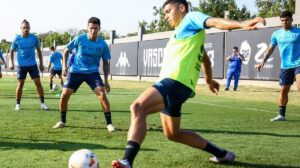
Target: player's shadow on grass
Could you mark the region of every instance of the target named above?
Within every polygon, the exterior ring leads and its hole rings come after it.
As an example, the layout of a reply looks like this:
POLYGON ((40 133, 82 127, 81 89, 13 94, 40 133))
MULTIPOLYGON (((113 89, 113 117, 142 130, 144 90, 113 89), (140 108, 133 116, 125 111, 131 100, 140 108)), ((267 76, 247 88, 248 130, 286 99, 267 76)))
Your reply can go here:
POLYGON ((228 163, 224 164, 224 166, 237 167, 252 168, 287 168, 285 167, 292 168, 300 168, 296 166, 288 166, 274 165, 262 164, 254 163, 250 163, 235 161, 236 162, 228 163))
POLYGON ((247 135, 261 135, 265 136, 268 135, 266 136, 282 137, 296 138, 300 138, 300 135, 283 134, 272 133, 262 132, 253 132, 237 131, 214 130, 196 129, 185 129, 187 130, 203 133, 215 133, 230 134, 247 135))
MULTIPOLYGON (((94 113, 98 112, 102 113, 104 112, 100 109, 96 110, 89 110, 83 109, 85 110, 72 109, 68 109, 68 111, 79 112, 96 112, 94 113)), ((128 110, 111 110, 113 114, 114 113, 130 113, 130 111, 128 110)))
MULTIPOLYGON (((123 146, 122 148, 114 147, 110 147, 99 144, 87 143, 72 142, 64 141, 38 140, 26 139, 12 138, 4 137, 0 137, 0 149, 7 149, 5 150, 12 149, 18 149, 39 150, 53 150, 68 151, 72 151, 84 148, 91 149, 115 150, 119 150, 123 151, 124 150, 123 146), (20 140, 25 141, 31 141, 29 142, 9 142, 8 139, 20 141, 20 140), (2 141, 2 140, 6 140, 6 141, 2 141)), ((140 150, 147 151, 157 151, 156 149, 146 148, 144 148, 140 150)))

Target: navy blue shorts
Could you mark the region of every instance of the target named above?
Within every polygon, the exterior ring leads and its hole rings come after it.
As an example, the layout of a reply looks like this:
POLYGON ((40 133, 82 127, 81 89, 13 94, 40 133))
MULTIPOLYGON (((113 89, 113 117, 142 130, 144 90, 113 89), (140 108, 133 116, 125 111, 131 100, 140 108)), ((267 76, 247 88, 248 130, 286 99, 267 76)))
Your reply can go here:
POLYGON ((73 73, 69 73, 66 81, 64 85, 64 88, 69 88, 74 90, 74 94, 75 93, 82 83, 85 82, 86 82, 94 92, 94 90, 96 87, 100 87, 104 86, 103 82, 100 76, 99 72, 94 72, 96 73, 86 74, 81 74, 73 73))
POLYGON ((17 79, 21 80, 25 80, 27 76, 27 73, 29 73, 31 77, 31 79, 40 78, 39 70, 38 69, 37 65, 32 65, 34 66, 18 66, 17 73, 17 79))
POLYGON ((157 89, 163 97, 164 101, 165 108, 161 112, 165 114, 172 117, 180 117, 181 115, 181 108, 183 103, 195 93, 191 90, 191 89, 179 82, 172 79, 166 78, 162 80, 153 85, 153 87, 157 89))
POLYGON ((51 69, 51 73, 50 71, 51 75, 55 76, 56 74, 60 76, 62 74, 62 70, 57 70, 51 69))
POLYGON ((280 87, 281 86, 293 85, 293 84, 295 80, 295 76, 298 74, 300 74, 300 66, 298 67, 287 69, 280 69, 279 80, 280 87))

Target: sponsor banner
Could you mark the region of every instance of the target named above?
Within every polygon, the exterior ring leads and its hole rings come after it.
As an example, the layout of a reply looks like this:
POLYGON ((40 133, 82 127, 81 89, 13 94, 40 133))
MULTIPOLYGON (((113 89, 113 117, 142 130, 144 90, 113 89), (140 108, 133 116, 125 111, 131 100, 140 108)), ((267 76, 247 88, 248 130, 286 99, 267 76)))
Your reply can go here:
MULTIPOLYGON (((212 74, 213 78, 224 78, 224 63, 223 65, 224 59, 224 43, 225 33, 216 33, 214 34, 207 34, 206 37, 205 49, 209 58, 210 58, 212 69, 212 74)), ((203 72, 203 70, 201 70, 200 77, 204 77, 203 72)))
POLYGON ((161 40, 160 40, 143 41, 139 43, 138 60, 138 74, 142 76, 159 76, 160 71, 162 64, 163 59, 165 52, 165 48, 169 39, 163 39, 161 40))
POLYGON ((111 58, 112 56, 110 63, 110 74, 113 75, 130 75, 137 76, 138 74, 137 69, 137 56, 138 46, 138 42, 130 42, 132 43, 115 44, 111 45, 111 58))
MULTIPOLYGON (((278 47, 274 50, 273 54, 269 59, 265 65, 263 70, 261 72, 257 72, 254 67, 261 62, 264 57, 264 53, 267 49, 270 43, 273 32, 281 28, 279 27, 275 27, 273 28, 269 28, 261 29, 253 31, 234 31, 226 33, 226 38, 225 45, 226 43, 225 53, 225 57, 226 57, 232 54, 232 50, 235 45, 239 48, 239 52, 246 58, 243 62, 241 73, 241 79, 256 79, 273 80, 277 80, 280 68, 280 61, 281 63, 278 47)), ((225 62, 225 75, 227 71, 228 63, 229 62, 225 62)))

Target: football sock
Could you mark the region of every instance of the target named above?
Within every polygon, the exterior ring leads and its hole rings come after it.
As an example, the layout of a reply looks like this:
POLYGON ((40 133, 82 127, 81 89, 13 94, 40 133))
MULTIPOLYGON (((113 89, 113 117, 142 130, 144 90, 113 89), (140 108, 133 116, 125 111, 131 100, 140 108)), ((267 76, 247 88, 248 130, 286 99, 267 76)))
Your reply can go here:
POLYGON ((16 103, 19 104, 20 104, 21 99, 16 99, 16 103))
POLYGON ((51 82, 50 86, 50 90, 52 90, 53 84, 51 82))
POLYGON ((42 103, 44 103, 44 97, 40 97, 41 104, 42 103))
POLYGON ((64 123, 66 123, 66 111, 61 111, 61 121, 64 123))
POLYGON ((132 165, 134 160, 140 148, 140 145, 137 143, 133 141, 128 141, 127 144, 125 152, 124 157, 123 159, 128 161, 130 165, 131 167, 132 165))
POLYGON ((287 106, 279 106, 279 114, 284 117, 285 117, 286 107, 287 106))
POLYGON ((111 116, 111 112, 104 112, 105 117, 106 121, 106 125, 112 124, 111 116))
POLYGON ((204 151, 206 151, 212 154, 218 158, 223 158, 227 153, 227 151, 218 147, 213 144, 209 142, 208 142, 205 148, 204 147, 204 151))

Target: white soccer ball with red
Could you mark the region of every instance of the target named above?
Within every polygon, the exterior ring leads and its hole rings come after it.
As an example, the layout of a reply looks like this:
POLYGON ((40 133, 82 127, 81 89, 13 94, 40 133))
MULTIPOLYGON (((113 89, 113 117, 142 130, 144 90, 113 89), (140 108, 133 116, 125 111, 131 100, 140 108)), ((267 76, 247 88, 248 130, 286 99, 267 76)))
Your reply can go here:
POLYGON ((99 168, 99 161, 96 155, 91 151, 87 149, 82 149, 75 151, 71 156, 69 160, 69 168, 99 168))

